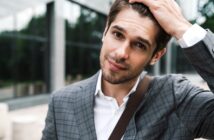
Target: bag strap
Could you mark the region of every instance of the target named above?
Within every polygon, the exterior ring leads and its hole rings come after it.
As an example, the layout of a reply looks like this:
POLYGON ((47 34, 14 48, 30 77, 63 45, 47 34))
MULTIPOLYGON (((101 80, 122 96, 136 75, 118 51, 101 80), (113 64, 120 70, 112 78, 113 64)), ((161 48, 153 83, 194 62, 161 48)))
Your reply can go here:
POLYGON ((145 95, 146 90, 147 91, 150 84, 153 78, 149 76, 145 75, 143 79, 144 80, 141 80, 136 89, 135 93, 131 94, 131 96, 129 98, 128 102, 124 111, 118 122, 115 127, 109 138, 109 140, 121 140, 122 137, 124 133, 129 122, 136 111, 142 100, 145 95))

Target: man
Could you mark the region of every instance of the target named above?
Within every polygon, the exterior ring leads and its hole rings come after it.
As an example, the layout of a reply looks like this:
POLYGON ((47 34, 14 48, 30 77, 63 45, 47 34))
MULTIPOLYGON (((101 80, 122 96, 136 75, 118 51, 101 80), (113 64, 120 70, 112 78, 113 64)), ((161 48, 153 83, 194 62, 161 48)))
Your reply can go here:
POLYGON ((209 85, 211 91, 206 91, 193 85, 183 77, 179 75, 168 75, 154 78, 147 93, 137 111, 131 119, 122 138, 124 140, 191 140, 195 138, 201 137, 214 139, 214 51, 214 35, 209 31, 204 30, 200 26, 191 24, 183 17, 177 4, 172 0, 116 0, 111 8, 102 40, 103 44, 100 55, 100 62, 101 70, 96 74, 90 78, 64 88, 56 92, 52 95, 46 120, 46 125, 43 134, 42 140, 72 140, 76 139, 89 140, 107 140, 111 134, 125 108, 130 95, 136 90, 136 88, 143 76, 141 73, 147 65, 156 63, 164 54, 166 50, 163 46, 169 38, 168 34, 176 38, 182 47, 184 52, 194 67, 209 85))

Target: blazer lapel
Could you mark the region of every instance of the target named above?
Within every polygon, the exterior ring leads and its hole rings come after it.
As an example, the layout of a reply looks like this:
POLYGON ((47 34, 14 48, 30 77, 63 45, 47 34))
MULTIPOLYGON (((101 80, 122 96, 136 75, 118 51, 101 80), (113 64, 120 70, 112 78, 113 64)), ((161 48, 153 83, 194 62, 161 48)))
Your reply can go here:
POLYGON ((75 111, 75 117, 79 126, 80 135, 81 139, 86 140, 84 139, 91 140, 96 140, 96 134, 94 120, 94 109, 93 111, 94 103, 94 97, 96 86, 98 75, 98 73, 89 79, 83 82, 83 85, 79 88, 81 88, 81 92, 76 94, 76 97, 77 95, 74 105, 75 111))

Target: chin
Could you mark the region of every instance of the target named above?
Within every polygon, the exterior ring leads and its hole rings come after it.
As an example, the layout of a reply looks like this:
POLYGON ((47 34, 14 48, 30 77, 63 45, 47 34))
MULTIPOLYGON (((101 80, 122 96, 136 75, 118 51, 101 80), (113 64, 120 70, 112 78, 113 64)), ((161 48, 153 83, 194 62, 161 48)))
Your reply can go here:
POLYGON ((127 76, 119 76, 118 74, 109 72, 102 71, 102 75, 103 79, 104 80, 112 84, 120 84, 128 82, 132 80, 133 79, 135 79, 131 77, 126 75, 127 76))

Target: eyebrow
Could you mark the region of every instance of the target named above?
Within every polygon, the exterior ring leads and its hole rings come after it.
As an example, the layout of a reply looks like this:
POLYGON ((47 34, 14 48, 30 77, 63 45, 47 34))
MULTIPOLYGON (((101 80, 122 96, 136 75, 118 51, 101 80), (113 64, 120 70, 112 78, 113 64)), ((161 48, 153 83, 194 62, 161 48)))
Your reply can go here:
POLYGON ((125 32, 126 33, 125 29, 117 25, 115 25, 111 27, 114 28, 122 32, 125 32))
MULTIPOLYGON (((144 43, 150 47, 152 46, 150 42, 148 40, 141 37, 137 37, 137 40, 143 43, 144 43)), ((123 28, 117 25, 113 25, 115 26, 112 26, 112 28, 116 29, 122 32, 126 33, 126 30, 123 28)))

